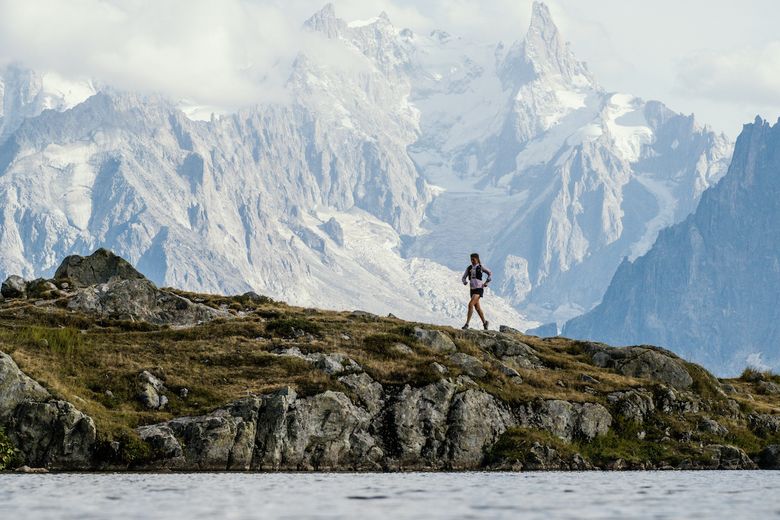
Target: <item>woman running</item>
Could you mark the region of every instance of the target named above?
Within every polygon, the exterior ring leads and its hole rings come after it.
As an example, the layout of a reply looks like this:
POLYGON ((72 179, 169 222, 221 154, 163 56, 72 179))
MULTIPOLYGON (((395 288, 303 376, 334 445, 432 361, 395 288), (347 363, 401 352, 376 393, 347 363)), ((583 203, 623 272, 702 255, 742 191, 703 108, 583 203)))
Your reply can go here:
POLYGON ((470 284, 470 297, 466 322, 462 329, 467 329, 475 308, 483 324, 484 329, 487 330, 489 323, 485 318, 480 305, 480 298, 484 296, 484 288, 488 286, 492 276, 492 272, 481 264, 478 253, 472 253, 470 256, 471 265, 467 267, 462 279, 463 285, 470 284), (483 281, 484 274, 488 277, 483 281))

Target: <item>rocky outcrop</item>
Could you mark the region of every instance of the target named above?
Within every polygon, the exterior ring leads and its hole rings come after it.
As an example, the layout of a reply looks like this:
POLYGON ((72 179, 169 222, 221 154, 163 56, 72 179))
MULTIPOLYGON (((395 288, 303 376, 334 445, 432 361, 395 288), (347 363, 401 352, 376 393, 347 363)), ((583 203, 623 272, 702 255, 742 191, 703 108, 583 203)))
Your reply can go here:
POLYGON ((444 332, 433 329, 426 329, 419 327, 415 327, 413 330, 413 336, 422 343, 435 351, 448 353, 457 351, 456 346, 451 338, 444 332))
POLYGON ((3 297, 8 298, 22 298, 26 296, 26 282, 19 276, 15 275, 11 275, 3 282, 0 291, 3 297))
POLYGON ((379 469, 383 453, 374 437, 368 432, 371 416, 366 410, 354 405, 344 393, 328 391, 300 400, 292 389, 288 388, 264 398, 259 413, 256 446, 252 464, 253 469, 270 470, 314 470, 379 469))
POLYGON ((576 439, 591 440, 597 436, 607 434, 612 423, 612 416, 605 407, 597 403, 576 403, 560 400, 547 400, 528 404, 518 411, 519 422, 521 426, 535 428, 544 430, 567 442, 571 442, 576 439))
POLYGON ((743 450, 735 446, 723 445, 710 445, 705 447, 705 453, 709 456, 709 460, 703 463, 702 466, 710 469, 729 470, 734 470, 757 469, 757 466, 743 450))
POLYGON ((458 352, 450 355, 448 358, 453 364, 457 366, 468 376, 478 378, 482 378, 486 376, 487 372, 483 366, 482 362, 478 359, 468 354, 458 352))
POLYGON ((748 418, 748 422, 750 427, 755 433, 764 437, 767 437, 780 434, 780 415, 760 414, 751 414, 748 418))
POLYGON ((343 354, 339 353, 327 353, 315 352, 304 354, 297 346, 277 351, 276 354, 282 356, 294 357, 305 361, 329 375, 336 375, 344 373, 354 373, 363 371, 360 365, 350 358, 343 354))
POLYGON ((451 469, 468 469, 480 467, 482 463, 486 449, 493 445, 500 435, 509 428, 516 425, 516 421, 509 411, 492 396, 480 390, 469 389, 455 395, 451 405, 448 417, 447 442, 447 449, 446 458, 451 469))
POLYGON ((534 349, 528 345, 505 334, 492 331, 472 331, 467 334, 479 347, 496 357, 506 364, 513 368, 533 369, 542 367, 542 363, 534 349))
POLYGON ((151 281, 144 279, 124 279, 114 278, 107 282, 79 289, 66 305, 70 310, 99 315, 106 318, 137 321, 142 320, 153 324, 187 326, 227 316, 226 312, 213 309, 202 304, 196 303, 170 292, 158 289, 151 281))
POLYGON ((593 343, 587 343, 585 349, 594 365, 603 368, 610 368, 622 375, 640 378, 645 378, 665 383, 679 389, 688 389, 693 383, 693 379, 685 367, 683 361, 671 352, 656 347, 644 346, 616 348, 601 344, 593 343))
POLYGON ((649 392, 637 389, 633 389, 627 391, 610 393, 607 397, 607 401, 617 413, 625 419, 640 426, 650 414, 655 410, 655 406, 652 395, 649 392))
POLYGON ((761 469, 780 470, 780 445, 774 444, 775 445, 770 445, 763 449, 759 455, 758 460, 758 465, 761 469))
POLYGON ((21 452, 26 464, 35 467, 45 467, 67 469, 86 469, 92 466, 92 457, 96 436, 96 429, 92 419, 67 402, 54 399, 43 387, 23 373, 9 356, 0 351, 0 426, 4 427, 8 437, 21 452))
POLYGON ((55 280, 67 280, 77 287, 87 287, 106 283, 113 279, 128 280, 141 280, 146 278, 127 261, 108 250, 102 248, 95 251, 92 255, 85 257, 77 255, 72 255, 65 258, 55 273, 55 280))
POLYGON ((137 378, 138 390, 138 399, 146 408, 155 409, 162 409, 168 403, 168 398, 163 394, 165 390, 163 382, 158 378, 147 371, 142 371, 137 378))

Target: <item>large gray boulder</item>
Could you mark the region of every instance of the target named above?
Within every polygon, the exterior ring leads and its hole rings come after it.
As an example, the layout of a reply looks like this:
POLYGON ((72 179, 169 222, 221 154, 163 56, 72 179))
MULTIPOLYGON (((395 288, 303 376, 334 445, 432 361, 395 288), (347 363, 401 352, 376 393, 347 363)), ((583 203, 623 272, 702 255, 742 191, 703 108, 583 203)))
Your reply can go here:
POLYGON ((704 466, 710 469, 727 470, 741 470, 756 469, 758 467, 742 449, 731 445, 710 445, 705 447, 705 454, 709 455, 709 459, 704 466))
POLYGON ((26 464, 35 467, 49 467, 55 469, 85 469, 90 467, 96 436, 95 426, 92 419, 67 402, 53 399, 47 390, 23 373, 8 354, 0 352, 0 426, 4 427, 7 435, 18 449, 22 452, 26 464))
POLYGON ((26 282, 19 276, 15 275, 11 275, 3 282, 0 291, 3 297, 11 299, 12 298, 22 298, 26 296, 26 282))
POLYGON ((68 303, 68 309, 95 314, 108 318, 135 321, 141 320, 154 324, 188 326, 227 316, 227 312, 219 311, 166 291, 159 290, 151 281, 144 279, 133 279, 129 280, 113 279, 108 282, 80 289, 68 303))
POLYGON ((482 362, 473 356, 460 352, 450 354, 449 360, 458 367, 466 374, 472 377, 481 378, 486 376, 487 372, 483 366, 482 362))
POLYGON ((683 361, 671 352, 656 347, 644 346, 614 348, 601 344, 592 343, 585 346, 585 351, 589 354, 594 365, 604 368, 610 368, 623 375, 638 378, 644 378, 665 383, 679 389, 688 389, 693 383, 693 379, 685 367, 683 361))
POLYGON ((181 417, 159 424, 139 427, 136 430, 140 438, 150 446, 153 459, 146 465, 150 468, 161 468, 195 470, 249 470, 254 451, 258 411, 262 401, 254 396, 238 400, 203 416, 189 417, 181 417))
POLYGON ((252 469, 271 470, 314 470, 379 469, 384 453, 372 435, 368 432, 371 418, 367 411, 354 405, 344 393, 329 391, 299 400, 293 390, 288 388, 264 398, 259 414, 255 453, 252 464, 252 469))
POLYGON ((432 329, 426 329, 419 327, 415 327, 412 334, 416 338, 422 343, 435 351, 445 353, 455 352, 457 350, 456 346, 450 336, 441 331, 432 329))
POLYGON ((560 400, 547 400, 530 403, 518 410, 519 423, 523 426, 545 430, 565 441, 570 442, 576 439, 591 440, 598 436, 607 434, 612 423, 612 416, 606 408, 597 403, 576 403, 560 400))
POLYGON ((489 352, 513 368, 517 368, 532 369, 542 367, 542 362, 539 358, 536 351, 530 346, 516 339, 509 335, 493 331, 469 331, 466 336, 476 343, 480 348, 489 352))
POLYGON ((443 466, 447 437, 448 419, 451 402, 458 388, 456 384, 447 380, 442 380, 421 388, 405 386, 392 406, 390 412, 398 449, 397 455, 400 466, 412 468, 425 467, 435 468, 443 466))
POLYGON ((639 425, 643 424, 645 420, 655 409, 653 398, 651 393, 643 390, 632 389, 627 391, 610 393, 607 397, 607 401, 615 412, 627 420, 639 425))
POLYGON ((448 419, 446 450, 446 458, 451 469, 472 469, 478 467, 482 464, 486 449, 493 445, 501 434, 511 427, 515 426, 516 422, 509 410, 492 396, 483 391, 474 389, 469 389, 455 395, 451 404, 448 419))
POLYGON ((158 378, 147 371, 142 371, 137 378, 138 392, 138 400, 146 407, 152 409, 161 409, 167 404, 168 400, 164 394, 165 388, 163 382, 158 378))
POLYGON ((68 279, 75 287, 86 287, 106 283, 113 279, 130 280, 138 280, 146 278, 127 261, 108 250, 102 248, 95 251, 92 255, 85 257, 77 255, 72 255, 65 258, 55 273, 55 279, 68 279))
POLYGON ((26 401, 17 406, 7 427, 7 434, 17 448, 23 452, 26 464, 35 467, 47 467, 53 469, 89 469, 92 464, 92 454, 96 438, 95 424, 92 419, 78 410, 70 403, 58 399, 46 402, 26 401))

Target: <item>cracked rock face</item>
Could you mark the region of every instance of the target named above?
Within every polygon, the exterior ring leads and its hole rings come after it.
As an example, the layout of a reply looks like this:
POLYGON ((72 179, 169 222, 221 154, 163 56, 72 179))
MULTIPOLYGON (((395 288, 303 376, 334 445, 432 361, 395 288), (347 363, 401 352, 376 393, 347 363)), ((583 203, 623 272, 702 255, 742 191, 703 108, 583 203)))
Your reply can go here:
POLYGON ((227 315, 225 313, 157 288, 151 281, 144 279, 123 280, 114 278, 108 282, 80 289, 68 303, 68 309, 93 314, 97 314, 108 318, 133 321, 141 320, 160 325, 166 324, 183 326, 206 322, 227 315))
POLYGON ((7 354, 0 352, 0 426, 4 426, 8 437, 22 451, 26 464, 36 467, 50 467, 56 469, 77 469, 90 467, 92 454, 96 437, 96 432, 93 420, 65 401, 56 400, 39 384, 24 374, 7 354))
POLYGON ((575 403, 559 400, 546 400, 527 405, 518 413, 520 425, 537 428, 547 431, 552 434, 567 442, 577 439, 591 440, 598 436, 606 434, 612 423, 612 417, 608 410, 598 403, 575 403))
POLYGON ((443 332, 436 330, 425 329, 418 327, 414 327, 413 336, 430 348, 438 352, 454 352, 457 350, 456 346, 450 336, 443 332))
POLYGON ((19 276, 15 275, 11 275, 3 282, 0 291, 3 297, 8 298, 22 298, 26 296, 26 282, 19 276))
POLYGON ((77 255, 72 255, 65 258, 55 273, 55 279, 66 279, 78 287, 86 287, 106 283, 113 279, 130 280, 140 280, 146 278, 128 262, 110 251, 101 248, 95 251, 92 255, 85 257, 77 255))
POLYGON ((672 353, 656 347, 632 347, 614 348, 599 344, 590 344, 585 350, 590 355, 594 365, 603 368, 611 368, 622 375, 641 378, 646 378, 665 383, 677 389, 688 389, 693 383, 693 379, 686 369, 681 359, 672 353))

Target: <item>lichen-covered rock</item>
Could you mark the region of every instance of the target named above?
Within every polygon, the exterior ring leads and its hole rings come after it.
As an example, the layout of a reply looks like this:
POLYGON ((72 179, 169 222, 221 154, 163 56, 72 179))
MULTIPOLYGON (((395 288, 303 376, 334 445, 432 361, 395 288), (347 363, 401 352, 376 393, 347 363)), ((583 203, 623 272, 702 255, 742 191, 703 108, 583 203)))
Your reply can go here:
POLYGON ((612 417, 608 410, 598 403, 573 403, 561 400, 548 400, 531 403, 518 410, 519 423, 524 426, 545 430, 565 441, 570 442, 575 439, 591 440, 597 436, 607 434, 612 423, 612 417))
POLYGON ((627 420, 639 425, 643 424, 645 420, 655 409, 655 407, 652 396, 649 392, 634 389, 626 391, 610 393, 607 397, 607 401, 613 408, 613 410, 627 420))
POLYGON ((474 357, 464 353, 458 352, 450 355, 449 360, 458 367, 466 374, 472 377, 481 378, 486 376, 487 372, 484 368, 481 361, 474 357))
POLYGON ((338 375, 344 373, 355 373, 362 372, 362 368, 357 362, 340 352, 330 353, 314 352, 305 354, 297 347, 292 347, 274 352, 279 356, 295 357, 305 361, 329 375, 338 375))
POLYGON ((305 399, 298 399, 293 389, 287 389, 265 397, 259 413, 255 455, 252 465, 253 469, 272 470, 332 470, 355 469, 380 469, 380 462, 384 454, 374 438, 368 433, 371 417, 367 411, 354 405, 344 393, 328 391, 305 399))
POLYGON ((693 383, 693 379, 686 369, 682 360, 672 353, 657 347, 643 346, 615 348, 596 343, 588 343, 585 348, 594 364, 602 368, 610 368, 623 375, 633 377, 644 378, 665 383, 679 389, 688 389, 693 383))
POLYGON ((780 385, 771 381, 760 381, 756 386, 759 393, 766 395, 780 395, 780 385))
POLYGON ((722 437, 728 435, 729 431, 728 429, 716 421, 708 418, 703 418, 697 426, 700 431, 722 437))
POLYGON ((136 428, 139 438, 147 444, 151 451, 151 461, 147 462, 146 466, 150 468, 160 469, 164 468, 171 469, 184 469, 188 466, 180 443, 173 431, 166 423, 160 424, 143 426, 136 428))
POLYGON ((168 401, 167 397, 163 394, 166 390, 162 381, 147 371, 144 371, 139 374, 137 379, 138 387, 138 400, 146 407, 152 409, 162 409, 168 401))
POLYGON ((0 287, 0 292, 3 297, 11 299, 12 298, 22 298, 26 297, 26 282, 19 276, 15 275, 11 275, 4 281, 0 287))
POLYGON ((482 462, 486 451, 508 428, 515 426, 516 422, 511 413, 491 395, 479 390, 471 389, 455 394, 449 410, 446 449, 446 456, 451 469, 467 469, 479 467, 482 462))
POLYGON ((68 309, 102 316, 108 318, 135 321, 140 320, 159 325, 170 325, 189 326, 227 316, 227 312, 216 310, 166 291, 159 290, 151 281, 144 279, 113 279, 108 282, 80 289, 68 303, 68 309))
POLYGON ((472 340, 481 348, 489 352, 504 362, 514 366, 514 368, 521 368, 530 369, 542 367, 542 363, 534 349, 528 345, 507 335, 493 331, 472 331, 468 333, 468 337, 472 340))
POLYGON ((25 401, 16 407, 7 428, 7 434, 17 448, 21 450, 28 465, 56 469, 88 469, 92 463, 92 457, 96 436, 96 429, 92 419, 78 410, 70 403, 58 400, 45 402, 25 401))
POLYGON ((445 451, 447 436, 447 422, 451 402, 458 388, 454 382, 444 380, 421 388, 411 388, 407 384, 398 396, 390 411, 399 452, 397 456, 402 467, 440 467, 444 465, 443 455, 445 451))
POLYGON ((756 434, 767 437, 773 435, 780 434, 780 415, 760 414, 749 414, 748 421, 750 427, 756 434))
POLYGON ((106 283, 113 279, 128 280, 135 280, 146 279, 130 263, 108 250, 102 248, 95 251, 92 255, 85 257, 77 255, 72 255, 65 258, 55 273, 55 279, 68 279, 75 287, 86 287, 106 283))
POLYGON ((60 291, 55 284, 48 280, 38 278, 26 284, 26 294, 29 299, 51 299, 56 298, 60 295, 60 291))
POLYGON ((365 373, 357 373, 340 377, 338 380, 353 391, 359 400, 361 405, 373 416, 376 416, 381 410, 384 404, 383 394, 383 390, 382 386, 365 373))
POLYGON ((768 446, 761 451, 758 458, 758 464, 761 469, 774 470, 780 470, 780 445, 776 444, 768 446))
POLYGON ((413 336, 421 342, 435 351, 444 353, 455 352, 457 349, 452 339, 444 332, 432 329, 426 329, 419 327, 415 327, 413 331, 413 336))
POLYGON ((737 447, 728 445, 710 445, 705 447, 705 452, 709 457, 709 461, 704 465, 710 469, 729 470, 738 470, 757 469, 757 466, 743 450, 737 447))
POLYGON ((679 390, 675 390, 669 387, 663 386, 656 389, 655 396, 656 407, 663 412, 668 414, 673 413, 685 414, 690 413, 698 413, 702 408, 702 403, 701 399, 692 393, 679 390))
POLYGON ((257 420, 261 399, 254 397, 246 397, 205 415, 193 417, 180 417, 160 424, 140 427, 136 430, 140 438, 150 446, 153 458, 146 466, 150 468, 162 468, 196 470, 249 470, 254 452, 257 420))

